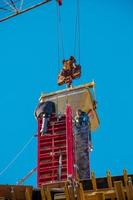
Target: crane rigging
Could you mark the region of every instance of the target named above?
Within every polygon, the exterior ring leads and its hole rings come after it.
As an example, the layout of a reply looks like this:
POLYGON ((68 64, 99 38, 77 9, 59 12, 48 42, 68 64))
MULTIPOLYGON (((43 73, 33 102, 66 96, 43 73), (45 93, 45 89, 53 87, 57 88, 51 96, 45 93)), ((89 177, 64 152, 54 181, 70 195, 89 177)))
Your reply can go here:
MULTIPOLYGON (((19 15, 29 11, 33 9, 43 5, 52 1, 53 0, 1 0, 0 3, 0 22, 3 22, 13 17, 15 17, 19 15)), ((56 1, 60 7, 62 4, 62 0, 56 0, 56 1)))
MULTIPOLYGON (((96 179, 94 171, 90 172, 90 163, 89 154, 93 149, 91 137, 91 132, 97 129, 99 125, 99 119, 96 110, 97 106, 95 86, 94 81, 77 87, 71 87, 72 80, 81 76, 80 58, 80 11, 79 0, 75 0, 77 3, 77 11, 75 27, 74 52, 69 59, 65 59, 64 47, 62 29, 60 7, 62 4, 62 0, 55 0, 57 3, 57 14, 58 56, 59 66, 60 64, 60 56, 63 60, 63 68, 58 77, 58 85, 66 84, 69 88, 51 93, 47 94, 41 94, 38 105, 35 112, 38 126, 38 131, 37 135, 38 144, 37 167, 35 167, 26 175, 16 183, 16 186, 12 185, 0 185, 0 199, 20 199, 24 200, 39 199, 51 200, 65 199, 69 200, 73 199, 77 200, 100 199, 117 199, 122 200, 129 199, 129 200, 133 199, 133 192, 132 181, 133 175, 127 176, 126 170, 123 171, 123 177, 118 176, 111 177, 110 171, 107 171, 107 178, 100 178, 96 179), (37 184, 38 188, 33 190, 31 186, 22 186, 25 181, 37 170, 37 184), (50 113, 50 104, 55 106, 50 113), (62 57, 60 51, 62 51, 62 57)), ((52 1, 52 0, 0 0, 0 22, 2 22, 37 7, 52 1)), ((31 142, 34 136, 27 142, 24 146, 10 162, 0 173, 2 176, 16 160, 31 142)))
MULTIPOLYGON (((63 36, 61 13, 60 7, 62 4, 62 0, 56 0, 57 6, 57 25, 58 47, 58 61, 60 66, 60 57, 62 58, 63 66, 59 74, 58 79, 58 85, 67 84, 68 89, 61 94, 57 92, 57 93, 54 97, 56 102, 53 102, 53 98, 47 101, 46 97, 41 97, 40 101, 36 109, 36 114, 39 110, 40 115, 36 115, 38 126, 38 161, 37 166, 29 172, 26 176, 19 180, 17 184, 20 185, 26 180, 37 170, 38 187, 39 186, 50 181, 54 182, 58 180, 59 181, 66 180, 70 177, 76 178, 77 174, 79 174, 81 179, 88 178, 90 177, 89 155, 88 152, 92 151, 91 136, 91 131, 98 127, 99 121, 94 107, 93 106, 94 101, 91 95, 90 88, 95 85, 90 82, 89 87, 85 85, 77 88, 72 88, 72 80, 81 77, 80 54, 80 9, 79 0, 75 0, 76 4, 76 13, 74 41, 74 51, 72 56, 71 54, 69 59, 65 59, 63 36), (47 166, 46 160, 42 157, 47 157, 44 147, 46 147, 50 152, 48 159, 52 159, 51 164, 52 162, 52 167, 47 166), (51 113, 47 113, 46 105, 49 105, 49 111, 50 107, 50 102, 56 107, 51 113), (48 179, 46 177, 51 171, 52 169, 52 173, 48 179), (50 144, 50 146, 46 146, 47 141, 46 142, 47 138, 49 140, 48 145, 50 144), (85 146, 85 149, 81 150, 81 146, 85 146), (53 145, 51 150, 51 137, 52 139, 52 143, 53 145), (86 101, 81 104, 81 99, 86 101), (84 156, 82 155, 81 151, 84 151, 84 156), (75 130, 72 129, 72 126, 75 126, 75 130), (83 139, 82 135, 87 135, 83 139), (84 162, 84 167, 80 167, 84 162), (56 133, 57 138, 54 137, 56 133), (69 100, 67 99, 69 94, 69 100), (55 173, 57 169, 57 175, 55 173), (82 156, 83 159, 79 158, 82 156), (63 146, 61 145, 63 141, 63 146), (83 161, 87 158, 85 162, 83 161), (75 166, 75 169, 72 167, 75 166)), ((0 18, 0 22, 2 22, 37 7, 52 1, 53 0, 34 0, 37 2, 32 4, 31 0, 29 5, 25 0, 3 0, 4 4, 2 5, 0 2, 0 10, 8 14, 2 18, 0 18), (11 11, 11 13, 6 11, 11 11)))
MULTIPOLYGON (((57 82, 59 86, 60 85, 66 84, 68 86, 66 87, 71 87, 72 85, 73 80, 80 77, 81 75, 80 56, 80 1, 78 0, 76 0, 76 13, 75 25, 74 42, 74 48, 73 55, 71 55, 69 59, 65 59, 65 51, 63 37, 62 20, 61 11, 59 6, 57 6, 57 27, 58 45, 58 66, 60 66, 60 62, 62 61, 62 66, 63 64, 62 68, 59 73, 57 82), (76 63, 78 62, 79 64, 76 63), (61 59, 62 57, 62 60, 61 59)), ((70 47, 72 48, 72 43, 70 47)))
MULTIPOLYGON (((65 53, 64 48, 63 35, 62 24, 60 8, 59 8, 62 4, 62 0, 56 0, 57 6, 57 34, 58 40, 57 38, 58 44, 58 66, 60 66, 60 61, 64 62, 63 63, 63 68, 60 72, 58 78, 58 85, 67 84, 67 85, 69 88, 72 84, 72 80, 76 78, 80 77, 81 73, 80 63, 79 65, 74 64, 76 63, 76 58, 75 60, 76 54, 76 49, 78 53, 77 59, 78 57, 79 64, 80 62, 80 26, 79 13, 80 9, 79 0, 76 0, 77 7, 76 14, 75 32, 74 45, 74 56, 70 56, 70 59, 66 60, 65 59, 65 53), (71 62, 71 58, 75 59, 74 60, 74 62, 71 62)), ((13 17, 15 17, 21 14, 31 10, 44 4, 48 3, 53 0, 38 0, 32 1, 34 0, 29 1, 23 0, 2 0, 0 3, 0 22, 3 22, 13 17)))

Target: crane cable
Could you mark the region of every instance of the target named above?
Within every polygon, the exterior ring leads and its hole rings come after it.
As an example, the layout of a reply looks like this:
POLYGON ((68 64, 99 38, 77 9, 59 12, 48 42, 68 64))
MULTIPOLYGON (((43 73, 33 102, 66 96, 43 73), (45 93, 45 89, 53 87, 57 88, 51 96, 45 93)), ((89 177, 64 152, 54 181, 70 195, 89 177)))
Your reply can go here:
POLYGON ((32 136, 28 141, 16 155, 7 165, 4 169, 0 171, 0 176, 1 176, 10 168, 8 167, 12 167, 10 166, 14 164, 14 163, 18 158, 24 151, 29 145, 32 141, 34 137, 34 135, 32 135, 32 136))
POLYGON ((64 47, 63 34, 62 25, 61 16, 60 7, 57 3, 57 34, 58 48, 58 68, 60 65, 61 60, 61 56, 60 49, 62 53, 62 57, 64 60, 64 47))
MULTIPOLYGON (((61 9, 59 5, 57 3, 57 33, 58 49, 58 66, 60 66, 61 58, 61 56, 64 60, 64 53, 65 55, 64 49, 63 32, 62 25, 61 14, 60 9, 61 9), (61 53, 60 52, 61 49, 61 53), (60 54, 62 53, 62 55, 60 54)), ((80 0, 76 0, 76 13, 75 28, 74 45, 74 55, 76 58, 76 50, 77 48, 78 59, 79 65, 80 63, 80 0)))
POLYGON ((75 27, 75 31, 74 46, 74 55, 76 58, 76 50, 77 48, 78 60, 79 65, 80 63, 80 0, 76 0, 76 18, 75 27))

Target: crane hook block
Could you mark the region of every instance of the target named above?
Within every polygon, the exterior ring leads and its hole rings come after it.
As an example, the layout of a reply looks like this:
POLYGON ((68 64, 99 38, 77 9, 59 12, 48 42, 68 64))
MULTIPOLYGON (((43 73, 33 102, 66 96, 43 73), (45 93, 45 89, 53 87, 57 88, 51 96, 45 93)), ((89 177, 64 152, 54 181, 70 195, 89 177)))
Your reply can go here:
POLYGON ((76 64, 76 60, 73 56, 69 56, 71 57, 67 60, 63 60, 63 66, 61 71, 58 76, 58 85, 68 84, 67 85, 68 87, 72 86, 72 83, 73 79, 79 78, 81 75, 81 66, 78 64, 76 64))

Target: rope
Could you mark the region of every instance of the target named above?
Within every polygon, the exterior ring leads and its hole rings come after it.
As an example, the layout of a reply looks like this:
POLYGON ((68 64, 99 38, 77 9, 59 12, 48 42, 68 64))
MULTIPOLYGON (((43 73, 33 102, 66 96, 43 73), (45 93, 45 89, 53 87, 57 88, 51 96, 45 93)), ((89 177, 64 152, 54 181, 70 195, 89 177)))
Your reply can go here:
POLYGON ((63 35, 62 23, 61 19, 60 6, 58 6, 59 8, 59 24, 60 30, 61 42, 62 54, 64 60, 64 48, 63 35))
POLYGON ((60 52, 61 49, 62 57, 64 60, 64 47, 63 36, 62 23, 61 18, 60 7, 57 3, 57 34, 58 48, 58 64, 60 67, 60 62, 61 58, 59 57, 61 57, 60 52))
POLYGON ((59 9, 59 18, 60 28, 61 36, 61 40, 62 54, 64 60, 64 53, 65 55, 64 50, 64 46, 63 37, 63 33, 62 24, 60 10, 60 6, 59 9))
POLYGON ((57 4, 57 40, 58 44, 57 42, 58 54, 58 68, 59 70, 60 62, 60 46, 59 33, 60 32, 59 29, 59 19, 58 21, 59 17, 59 7, 57 4))
POLYGON ((18 10, 13 0, 10 0, 11 4, 12 4, 15 11, 18 12, 18 10))
POLYGON ((79 35, 78 39, 79 51, 78 53, 79 63, 80 65, 80 0, 77 0, 77 4, 78 16, 78 37, 79 35))
POLYGON ((78 61, 80 65, 80 2, 81 1, 77 0, 77 4, 76 13, 77 11, 76 15, 75 30, 74 46, 74 55, 76 58, 76 48, 78 52, 78 61))
POLYGON ((20 5, 19 11, 20 10, 21 10, 23 6, 24 0, 21 0, 20 5))
POLYGON ((14 9, 14 7, 8 2, 4 1, 5 4, 9 6, 10 10, 13 11, 14 9))
POLYGON ((16 155, 8 164, 2 171, 1 169, 0 176, 4 174, 8 169, 18 158, 24 151, 27 147, 32 141, 34 137, 34 134, 29 140, 22 148, 16 155))
MULTIPOLYGON (((57 34, 58 48, 58 72, 60 72, 60 66, 62 63, 63 58, 64 60, 64 49, 63 34, 62 23, 61 18, 60 7, 57 3, 57 34), (62 56, 62 60, 61 57, 61 55, 62 56), (60 50, 62 51, 61 53, 60 50), (62 53, 62 55, 60 54, 62 53)), ((57 97, 57 114, 59 114, 58 111, 59 113, 58 106, 58 94, 57 97)))

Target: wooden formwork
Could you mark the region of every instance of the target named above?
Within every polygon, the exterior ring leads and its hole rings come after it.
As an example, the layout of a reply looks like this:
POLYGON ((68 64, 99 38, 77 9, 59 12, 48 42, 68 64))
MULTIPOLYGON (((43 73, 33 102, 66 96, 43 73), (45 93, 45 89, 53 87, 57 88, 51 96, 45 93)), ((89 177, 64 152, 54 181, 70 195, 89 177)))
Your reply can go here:
POLYGON ((32 196, 33 187, 29 186, 24 186, 8 185, 0 185, 0 200, 29 200, 33 197, 32 196))
POLYGON ((30 186, 26 186, 4 185, 0 185, 0 200, 133 200, 133 184, 132 186, 133 175, 127 175, 127 173, 125 169, 123 175, 124 176, 113 176, 112 178, 109 171, 107 172, 107 176, 103 178, 96 178, 94 172, 91 173, 91 178, 90 180, 78 181, 80 180, 74 181, 74 182, 70 180, 66 182, 59 182, 42 186, 42 188, 32 189, 34 188, 30 186))
POLYGON ((55 184, 51 185, 51 184, 45 186, 41 188, 41 193, 45 193, 45 197, 43 196, 42 195, 42 200, 93 200, 133 200, 133 187, 132 183, 133 175, 131 175, 127 176, 126 170, 124 170, 123 176, 119 176, 111 177, 109 170, 106 177, 96 179, 94 172, 92 172, 91 177, 91 179, 86 181, 80 181, 70 182, 72 181, 65 182, 60 183, 60 186, 55 184), (51 194, 51 196, 48 195, 51 194), (57 189, 58 186, 58 191, 57 189))

